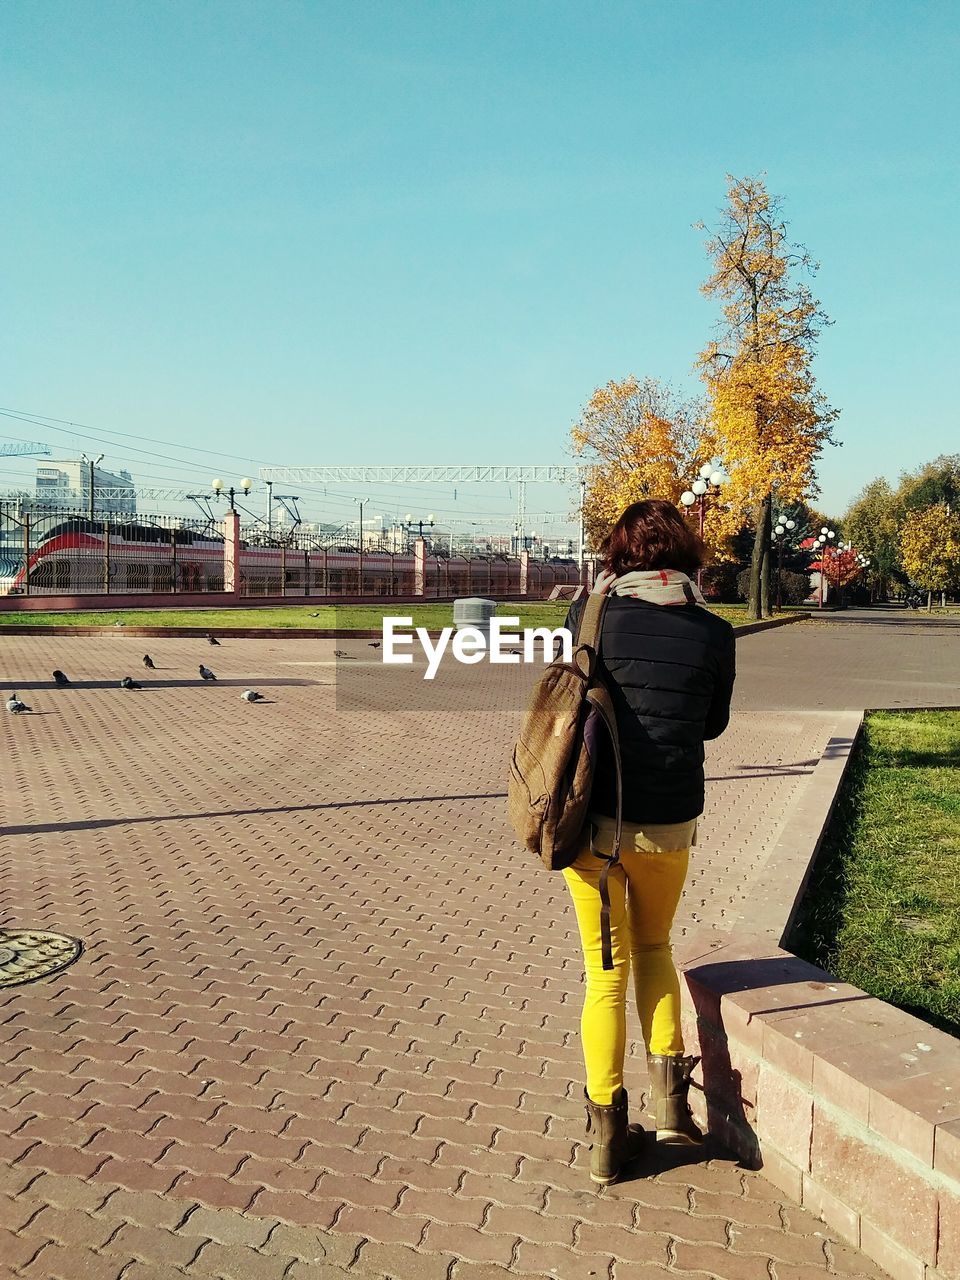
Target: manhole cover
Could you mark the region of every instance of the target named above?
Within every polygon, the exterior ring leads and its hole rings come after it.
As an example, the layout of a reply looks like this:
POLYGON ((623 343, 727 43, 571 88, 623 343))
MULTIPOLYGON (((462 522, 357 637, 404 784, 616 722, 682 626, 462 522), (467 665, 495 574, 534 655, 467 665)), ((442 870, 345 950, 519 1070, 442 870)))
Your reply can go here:
POLYGON ((58 972, 74 962, 82 953, 82 944, 79 940, 53 932, 34 930, 0 930, 0 987, 16 986, 34 981, 58 972))

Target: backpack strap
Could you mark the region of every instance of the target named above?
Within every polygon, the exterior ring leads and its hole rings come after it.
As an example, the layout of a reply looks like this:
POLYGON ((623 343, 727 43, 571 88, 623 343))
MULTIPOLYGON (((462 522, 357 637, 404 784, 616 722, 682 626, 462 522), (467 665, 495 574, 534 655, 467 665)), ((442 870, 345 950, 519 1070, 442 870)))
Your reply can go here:
MULTIPOLYGON (((614 845, 612 855, 599 854, 594 848, 591 835, 591 852, 604 859, 599 885, 601 904, 601 934, 602 966, 604 970, 613 970, 612 935, 610 921, 611 907, 609 893, 608 878, 611 868, 619 862, 622 839, 623 809, 623 782, 622 763, 615 711, 609 691, 598 675, 594 674, 586 696, 592 707, 596 709, 606 727, 611 743, 615 767, 616 807, 614 845)), ((588 646, 595 655, 599 655, 603 617, 609 597, 606 593, 590 592, 587 597, 577 630, 576 644, 588 646)))
POLYGON ((575 645, 586 645, 596 653, 599 651, 599 644, 603 618, 609 597, 605 594, 594 592, 590 592, 586 597, 584 607, 580 617, 574 642, 575 645))
POLYGON ((590 687, 586 696, 588 701, 599 713, 608 731, 613 751, 616 788, 616 812, 613 851, 611 855, 602 854, 593 848, 593 840, 591 831, 591 852, 604 860, 599 883, 599 890, 601 901, 601 934, 602 968, 609 971, 614 968, 612 954, 612 935, 610 921, 611 908, 608 883, 610 869, 619 862, 622 839, 623 809, 623 779, 621 754, 615 712, 609 690, 601 683, 597 682, 590 687))

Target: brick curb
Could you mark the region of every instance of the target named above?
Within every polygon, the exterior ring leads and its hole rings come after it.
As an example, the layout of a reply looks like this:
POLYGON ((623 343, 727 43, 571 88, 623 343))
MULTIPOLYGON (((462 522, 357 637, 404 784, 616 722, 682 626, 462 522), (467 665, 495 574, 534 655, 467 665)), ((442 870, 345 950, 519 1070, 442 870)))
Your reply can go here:
POLYGON ((780 1188, 899 1280, 937 1280, 960 1276, 960 1040, 845 983, 784 949, 863 723, 865 712, 843 714, 750 896, 749 918, 735 934, 700 935, 677 952, 684 975, 684 1020, 690 1041, 699 1040, 706 1090, 701 1111, 711 1131, 780 1188))

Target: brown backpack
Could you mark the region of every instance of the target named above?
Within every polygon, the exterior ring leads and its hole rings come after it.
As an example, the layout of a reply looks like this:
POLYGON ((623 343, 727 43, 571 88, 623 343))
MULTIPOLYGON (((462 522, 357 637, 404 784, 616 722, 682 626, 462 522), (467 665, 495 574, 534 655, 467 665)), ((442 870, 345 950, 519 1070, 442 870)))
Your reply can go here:
POLYGON ((589 806, 601 734, 608 733, 613 749, 616 777, 617 811, 613 854, 607 855, 591 850, 605 861, 600 880, 603 968, 613 969, 607 877, 611 866, 619 861, 622 827, 622 771, 616 719, 610 693, 597 674, 600 635, 607 596, 591 592, 586 598, 569 664, 556 660, 547 666, 533 689, 511 760, 508 794, 508 815, 519 840, 552 871, 570 866, 580 852, 589 806))

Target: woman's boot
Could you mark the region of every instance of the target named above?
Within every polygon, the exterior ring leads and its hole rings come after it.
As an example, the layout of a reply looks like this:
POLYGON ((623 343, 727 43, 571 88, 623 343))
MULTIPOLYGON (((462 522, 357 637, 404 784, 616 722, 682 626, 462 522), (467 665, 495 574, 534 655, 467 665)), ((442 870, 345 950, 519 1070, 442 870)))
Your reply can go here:
POLYGON ((594 1137, 591 1153, 590 1178, 594 1182, 605 1186, 615 1182, 624 1166, 641 1154, 644 1142, 644 1131, 642 1126, 628 1123, 628 1096, 623 1088, 612 1104, 603 1106, 593 1103, 584 1089, 587 1122, 586 1132, 594 1137))
POLYGON ((699 1145, 705 1137, 694 1121, 688 1102, 688 1095, 692 1071, 699 1061, 699 1057, 647 1054, 651 1094, 650 1108, 655 1116, 658 1142, 677 1144, 699 1145))

